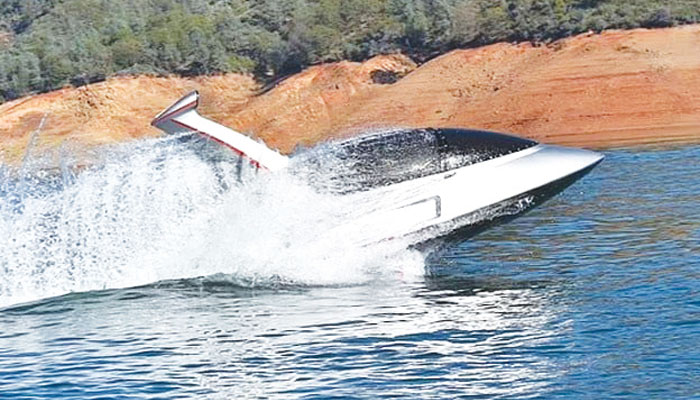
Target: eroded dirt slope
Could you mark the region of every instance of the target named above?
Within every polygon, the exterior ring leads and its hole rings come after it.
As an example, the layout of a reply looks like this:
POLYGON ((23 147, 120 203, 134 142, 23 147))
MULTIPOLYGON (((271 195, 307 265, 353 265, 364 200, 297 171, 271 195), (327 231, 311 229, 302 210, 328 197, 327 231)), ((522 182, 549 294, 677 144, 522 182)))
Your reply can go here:
MULTIPOLYGON (((316 75, 316 81, 302 82, 304 75, 294 77, 269 93, 259 97, 240 113, 224 118, 225 122, 256 133, 286 150, 300 138, 311 140, 336 135, 345 135, 370 126, 436 126, 471 127, 516 133, 546 142, 597 148, 651 143, 700 142, 700 25, 680 28, 657 30, 612 31, 597 35, 584 35, 560 41, 549 46, 499 44, 477 49, 454 51, 430 61, 393 85, 369 85, 347 88, 348 79, 334 74, 316 75), (299 109, 294 106, 284 108, 282 113, 265 114, 267 105, 292 93, 297 96, 313 94, 299 109), (317 102, 317 111, 308 113, 312 101, 317 102)), ((326 72, 340 66, 324 66, 326 72)))
POLYGON ((0 139, 4 158, 12 163, 20 160, 24 155, 28 141, 41 124, 42 119, 46 118, 32 149, 32 153, 56 151, 63 144, 74 144, 81 148, 117 143, 135 138, 156 136, 161 132, 149 125, 155 115, 183 94, 195 89, 199 89, 206 100, 201 112, 212 115, 237 113, 258 90, 258 84, 250 77, 232 74, 224 76, 191 79, 142 77, 125 77, 110 79, 104 82, 77 88, 68 88, 45 94, 28 97, 0 105, 0 139))
POLYGON ((452 51, 419 67, 402 55, 379 56, 362 63, 344 62, 315 66, 289 78, 263 94, 252 78, 235 74, 197 79, 137 77, 111 79, 105 82, 80 88, 68 89, 18 100, 0 106, 0 140, 7 160, 20 160, 30 135, 46 114, 47 118, 36 147, 39 151, 55 148, 67 140, 91 146, 160 134, 148 125, 156 113, 190 89, 200 89, 203 98, 202 113, 261 139, 285 152, 291 151, 297 144, 308 145, 330 137, 344 136, 375 127, 404 126, 469 127, 516 133, 546 142, 597 148, 654 143, 683 143, 700 142, 700 25, 657 30, 610 31, 597 35, 589 34, 559 41, 547 46, 533 46, 529 44, 498 44, 476 49, 452 51), (377 73, 402 78, 394 83, 378 83, 377 73))

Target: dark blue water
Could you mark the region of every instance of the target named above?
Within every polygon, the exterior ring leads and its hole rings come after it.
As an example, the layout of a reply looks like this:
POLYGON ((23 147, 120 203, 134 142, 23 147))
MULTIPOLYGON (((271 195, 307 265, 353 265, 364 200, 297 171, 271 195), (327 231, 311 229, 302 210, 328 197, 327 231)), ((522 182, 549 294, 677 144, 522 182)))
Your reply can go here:
MULTIPOLYGON (((160 281, 141 287, 89 291, 4 307, 0 312, 0 398, 26 399, 325 398, 553 398, 572 399, 629 398, 687 399, 700 398, 700 146, 675 149, 614 151, 591 174, 549 202, 518 219, 427 257, 424 276, 407 279, 382 277, 361 282, 305 283, 269 278, 280 275, 279 268, 249 285, 225 276, 160 281)), ((285 267, 295 271, 309 267, 294 257, 285 267)), ((344 257, 327 258, 327 270, 334 270, 344 257)), ((324 276, 325 268, 305 269, 305 274, 324 276)), ((155 268, 154 259, 143 259, 142 269, 155 268)), ((42 277, 43 289, 51 286, 51 277, 42 277)), ((286 258, 276 251, 266 257, 286 258)), ((308 255, 316 266, 319 257, 308 255)))

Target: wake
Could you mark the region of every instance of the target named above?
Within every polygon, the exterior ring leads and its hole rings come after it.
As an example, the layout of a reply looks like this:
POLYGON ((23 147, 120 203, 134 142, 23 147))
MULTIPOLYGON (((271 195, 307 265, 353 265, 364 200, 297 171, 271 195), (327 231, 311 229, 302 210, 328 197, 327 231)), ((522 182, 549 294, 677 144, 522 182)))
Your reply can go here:
POLYGON ((78 172, 74 166, 64 162, 61 169, 53 172, 23 167, 18 171, 5 167, 0 172, 0 306, 76 292, 136 286, 165 280, 182 279, 223 274, 230 280, 246 285, 267 285, 271 282, 286 282, 296 285, 338 285, 362 283, 379 278, 420 277, 424 272, 423 256, 400 239, 368 245, 370 230, 366 225, 347 223, 390 201, 365 193, 363 198, 320 192, 312 188, 310 176, 302 172, 257 173, 256 169, 239 160, 216 157, 204 160, 192 146, 183 145, 177 137, 138 142, 100 150, 98 164, 78 172))

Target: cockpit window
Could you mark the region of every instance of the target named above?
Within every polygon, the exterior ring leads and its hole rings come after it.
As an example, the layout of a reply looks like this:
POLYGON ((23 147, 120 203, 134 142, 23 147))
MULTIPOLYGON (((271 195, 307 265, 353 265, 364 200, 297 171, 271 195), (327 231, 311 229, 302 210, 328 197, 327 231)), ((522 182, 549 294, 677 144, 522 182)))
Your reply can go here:
POLYGON ((531 140, 498 133, 474 130, 454 129, 431 129, 436 136, 443 165, 443 172, 448 170, 467 166, 479 162, 485 161, 535 146, 537 142, 531 140))
POLYGON ((298 167, 303 165, 313 177, 314 183, 334 191, 348 192, 369 189, 445 172, 519 151, 537 145, 534 141, 507 135, 483 131, 456 129, 431 129, 407 129, 384 132, 321 145, 297 157, 301 162, 298 167))
POLYGON ((428 131, 415 131, 409 133, 401 134, 395 133, 364 138, 340 146, 337 155, 351 166, 353 171, 352 175, 367 184, 373 186, 397 183, 402 181, 432 174, 439 169, 439 162, 438 145, 435 135, 428 131))

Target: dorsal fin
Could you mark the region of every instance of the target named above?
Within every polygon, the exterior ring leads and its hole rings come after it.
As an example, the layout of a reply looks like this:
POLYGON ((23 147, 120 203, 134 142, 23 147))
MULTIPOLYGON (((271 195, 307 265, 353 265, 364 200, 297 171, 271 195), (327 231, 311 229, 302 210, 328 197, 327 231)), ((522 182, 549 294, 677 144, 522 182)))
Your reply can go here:
POLYGON ((219 124, 200 115, 196 110, 199 104, 199 95, 198 91, 193 91, 180 99, 155 117, 151 124, 169 134, 176 134, 188 132, 196 132, 229 148, 233 151, 250 160, 256 166, 273 171, 285 168, 289 158, 267 147, 263 142, 257 141, 232 129, 219 124))

